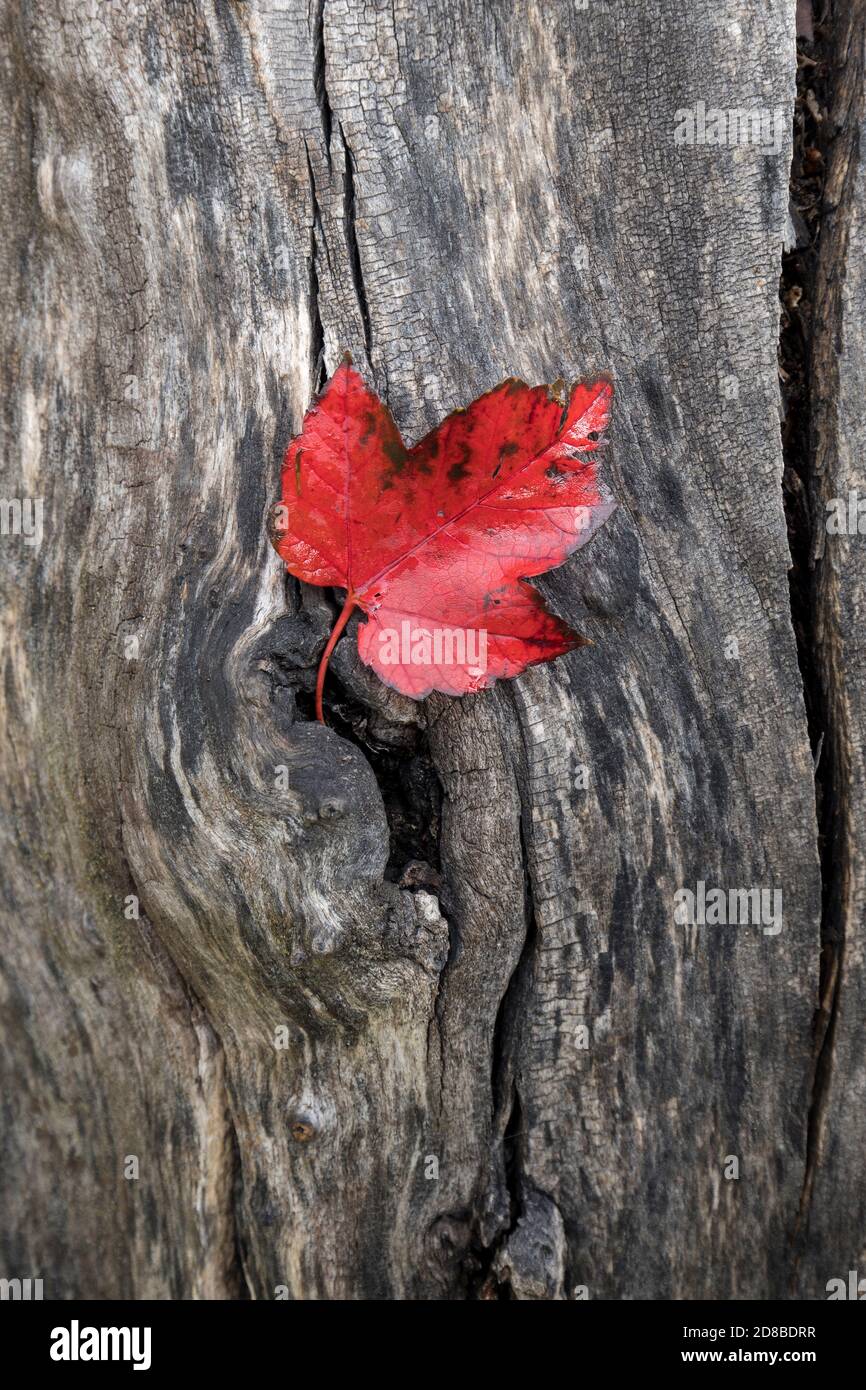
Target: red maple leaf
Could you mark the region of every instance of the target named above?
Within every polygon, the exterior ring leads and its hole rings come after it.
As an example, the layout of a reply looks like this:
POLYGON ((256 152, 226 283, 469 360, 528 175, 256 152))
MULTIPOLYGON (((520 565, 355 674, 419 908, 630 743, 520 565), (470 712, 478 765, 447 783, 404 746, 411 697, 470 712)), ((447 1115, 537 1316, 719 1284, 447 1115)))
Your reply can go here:
POLYGON ((473 692, 582 645, 586 641, 546 609, 538 593, 523 580, 550 570, 587 541, 615 507, 597 480, 594 454, 608 420, 613 388, 607 381, 574 384, 564 405, 556 389, 509 379, 445 419, 418 443, 407 449, 389 411, 353 369, 348 355, 305 416, 302 432, 287 446, 282 476, 282 500, 271 513, 271 539, 291 574, 310 584, 343 588, 347 596, 318 668, 316 711, 322 721, 322 690, 329 657, 355 607, 367 615, 357 630, 359 655, 386 683, 417 700, 435 690, 455 695, 473 692))

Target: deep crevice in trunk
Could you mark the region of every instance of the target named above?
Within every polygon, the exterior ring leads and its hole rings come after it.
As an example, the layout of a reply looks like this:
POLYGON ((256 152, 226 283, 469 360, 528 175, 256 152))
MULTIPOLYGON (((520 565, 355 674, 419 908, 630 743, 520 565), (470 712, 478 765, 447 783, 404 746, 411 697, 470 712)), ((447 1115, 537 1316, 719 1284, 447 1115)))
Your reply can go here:
MULTIPOLYGON (((835 731, 816 639, 819 619, 814 561, 815 529, 822 521, 816 502, 816 442, 812 407, 821 384, 815 381, 813 346, 828 151, 835 132, 828 129, 834 89, 833 5, 827 4, 814 26, 814 36, 797 38, 797 87, 790 197, 796 244, 783 257, 781 281, 780 367, 783 397, 783 492, 792 564, 789 572, 792 615, 813 759, 822 884, 821 945, 818 1006, 813 1025, 814 1066, 810 1089, 804 1180, 792 1239, 805 1235, 818 1156, 826 1093, 831 1067, 843 933, 838 903, 840 869, 835 766, 835 731)), ((794 1277, 799 1259, 795 1248, 794 1277)))
MULTIPOLYGON (((426 727, 408 726, 400 730, 399 742, 384 742, 372 725, 373 711, 343 685, 336 670, 330 667, 323 706, 327 722, 337 733, 360 749, 373 770, 383 799, 390 832, 390 854, 384 877, 405 887, 438 893, 440 884, 440 844, 442 789, 430 753, 426 727)), ((298 691, 297 696, 298 711, 306 720, 315 718, 313 697, 310 691, 298 691)), ((356 639, 350 631, 343 640, 352 642, 356 639)))
POLYGON ((333 123, 332 112, 327 87, 327 73, 324 28, 325 0, 318 0, 313 26, 314 62, 313 84, 322 122, 326 156, 330 168, 331 161, 330 149, 333 123))
POLYGON ((324 329, 321 315, 319 297, 320 285, 318 273, 318 250, 319 238, 323 236, 321 216, 313 171, 308 148, 306 154, 312 210, 312 225, 310 231, 309 273, 310 333, 311 340, 310 353, 310 368, 314 394, 322 391, 326 380, 324 349, 324 329))
POLYGON ((347 250, 352 281, 363 327, 365 348, 368 361, 372 362, 372 334, 371 321, 356 226, 356 200, 354 166, 354 158, 341 124, 340 134, 344 150, 345 167, 344 174, 344 219, 347 250))
POLYGON ((522 813, 519 829, 523 873, 525 933, 519 957, 501 998, 494 1029, 491 1076, 495 1126, 501 1128, 502 1159, 506 1194, 509 1206, 507 1223, 490 1246, 483 1251, 477 1297, 488 1300, 509 1301, 512 1297, 510 1286, 499 1278, 495 1265, 496 1258, 515 1230, 522 1211, 524 1118, 519 1085, 514 1066, 524 1001, 528 992, 528 976, 532 968, 538 941, 538 928, 533 906, 528 851, 522 813), (506 1115, 504 1127, 501 1119, 506 1115))

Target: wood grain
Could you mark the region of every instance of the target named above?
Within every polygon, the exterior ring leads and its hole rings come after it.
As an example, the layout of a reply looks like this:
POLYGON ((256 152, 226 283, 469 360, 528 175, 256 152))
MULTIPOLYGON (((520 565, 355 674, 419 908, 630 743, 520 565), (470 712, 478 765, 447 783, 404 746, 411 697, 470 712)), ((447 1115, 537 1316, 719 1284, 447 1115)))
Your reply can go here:
MULTIPOLYGON (((591 4, 480 4, 475 0, 204 0, 160 6, 43 0, 4 9, 3 291, 5 493, 45 499, 43 546, 3 537, 3 1011, 3 1274, 44 1277, 48 1297, 573 1298, 787 1297, 799 1242, 801 1294, 813 1298, 854 1249, 842 1231, 863 1205, 857 1130, 827 1096, 833 1142, 814 1180, 809 1244, 798 1222, 809 1148, 822 925, 813 770, 789 603, 777 376, 778 289, 792 145, 786 124, 774 150, 675 144, 676 111, 695 103, 791 113, 794 76, 794 3, 591 4), (310 687, 334 605, 286 579, 265 535, 282 453, 318 385, 348 348, 411 439, 509 373, 537 382, 608 372, 616 390, 607 477, 621 507, 591 545, 538 584, 554 608, 594 644, 480 696, 412 705, 382 693, 342 641, 333 665, 340 728, 310 722, 310 687), (675 891, 698 885, 783 891, 783 929, 676 924, 675 891), (401 793, 420 806, 423 782, 431 862, 400 875, 391 838, 401 793)), ((850 588, 825 600, 844 632, 821 659, 853 730, 864 684, 853 659, 860 570, 851 548, 850 588)), ((848 1015, 836 1025, 840 1083, 855 1076, 862 979, 853 878, 845 918, 848 1015)), ((854 737, 839 734, 851 863, 856 855, 854 737)), ((863 371, 855 329, 838 371, 853 415, 863 371)))

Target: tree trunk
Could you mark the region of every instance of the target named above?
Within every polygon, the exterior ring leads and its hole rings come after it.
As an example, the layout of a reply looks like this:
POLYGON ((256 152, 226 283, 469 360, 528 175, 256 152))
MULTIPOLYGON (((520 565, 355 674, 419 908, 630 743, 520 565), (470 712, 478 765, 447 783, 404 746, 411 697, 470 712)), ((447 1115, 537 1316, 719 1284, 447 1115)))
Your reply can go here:
POLYGON ((863 538, 824 535, 824 503, 864 487, 863 1, 834 5, 822 31, 827 182, 807 367, 808 445, 787 464, 809 523, 802 608, 792 622, 778 378, 779 292, 795 119, 795 0, 482 4, 475 0, 177 0, 157 6, 10 0, 4 9, 2 210, 4 497, 44 500, 44 538, 3 535, 3 1094, 3 1275, 40 1277, 51 1298, 818 1298, 861 1257, 866 1239, 863 873, 863 538), (609 373, 616 389, 606 476, 620 509, 587 548, 537 583, 551 607, 594 644, 476 696, 408 702, 377 684, 344 636, 331 666, 329 728, 311 718, 316 664, 336 610, 332 595, 290 581, 266 537, 283 452, 312 396, 347 348, 411 440, 510 373, 534 382, 609 373), (684 925, 674 918, 678 889, 781 891, 782 924, 684 925), (771 114, 772 145, 678 143, 679 112, 697 104, 771 114))

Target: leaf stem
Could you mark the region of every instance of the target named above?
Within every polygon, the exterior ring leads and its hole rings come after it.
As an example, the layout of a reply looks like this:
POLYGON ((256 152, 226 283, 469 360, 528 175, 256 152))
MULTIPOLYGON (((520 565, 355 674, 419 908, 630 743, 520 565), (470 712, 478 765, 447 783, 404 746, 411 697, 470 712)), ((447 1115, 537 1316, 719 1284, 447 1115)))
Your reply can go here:
POLYGON ((325 677, 331 655, 338 640, 346 626, 356 603, 355 595, 349 589, 341 612, 332 631, 322 656, 318 670, 315 700, 315 708, 318 721, 324 724, 322 699, 325 677))

